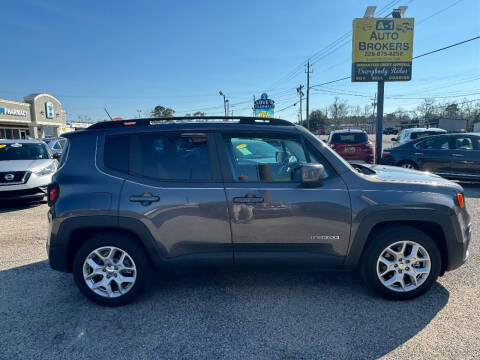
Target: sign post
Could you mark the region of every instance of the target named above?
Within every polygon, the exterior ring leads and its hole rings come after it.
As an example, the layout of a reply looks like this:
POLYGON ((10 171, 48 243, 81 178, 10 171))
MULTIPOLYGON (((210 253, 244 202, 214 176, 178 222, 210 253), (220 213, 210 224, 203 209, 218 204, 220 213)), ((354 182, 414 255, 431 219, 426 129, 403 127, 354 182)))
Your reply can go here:
POLYGON ((403 7, 392 12, 393 18, 373 18, 375 8, 367 9, 366 17, 354 19, 353 23, 352 50, 352 82, 377 82, 377 95, 378 93, 376 128, 376 163, 381 159, 382 151, 382 140, 384 93, 384 81, 411 81, 414 18, 400 18, 407 7, 403 7))

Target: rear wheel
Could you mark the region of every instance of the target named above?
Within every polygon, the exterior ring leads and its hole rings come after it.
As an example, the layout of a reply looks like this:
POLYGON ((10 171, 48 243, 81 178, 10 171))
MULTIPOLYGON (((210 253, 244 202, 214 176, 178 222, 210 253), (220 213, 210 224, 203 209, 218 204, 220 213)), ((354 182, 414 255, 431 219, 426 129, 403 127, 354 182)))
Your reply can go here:
POLYGON ((399 164, 402 168, 403 168, 415 170, 418 170, 418 165, 415 163, 411 161, 404 161, 399 164))
POLYGON ((82 293, 91 300, 101 305, 108 306, 118 306, 127 304, 136 298, 143 290, 149 277, 150 267, 146 256, 142 248, 131 238, 122 234, 99 234, 89 239, 78 251, 74 258, 73 275, 76 283, 82 293))
POLYGON ((384 297, 392 299, 409 299, 420 295, 429 289, 439 276, 441 265, 441 255, 437 245, 430 237, 418 229, 407 226, 398 226, 377 232, 370 240, 364 252, 360 266, 361 273, 364 280, 371 288, 384 297))

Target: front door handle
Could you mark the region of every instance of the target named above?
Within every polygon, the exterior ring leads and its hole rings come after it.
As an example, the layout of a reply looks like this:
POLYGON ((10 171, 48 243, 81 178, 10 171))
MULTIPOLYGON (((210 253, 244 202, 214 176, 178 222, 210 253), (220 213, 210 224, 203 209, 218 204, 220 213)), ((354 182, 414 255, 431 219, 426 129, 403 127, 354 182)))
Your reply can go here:
POLYGON ((160 197, 152 195, 151 193, 147 192, 144 193, 140 195, 134 195, 129 197, 129 201, 132 202, 139 202, 143 205, 145 206, 149 205, 153 202, 156 202, 160 200, 160 197))
POLYGON ((247 196, 243 197, 234 197, 233 200, 234 203, 241 203, 245 204, 250 203, 260 203, 264 202, 264 198, 262 197, 250 197, 247 196))
POLYGON ((420 155, 424 155, 424 153, 419 152, 415 152, 417 153, 413 153, 418 156, 420 155))
POLYGON ((462 154, 452 154, 452 156, 459 157, 464 157, 464 155, 462 154))

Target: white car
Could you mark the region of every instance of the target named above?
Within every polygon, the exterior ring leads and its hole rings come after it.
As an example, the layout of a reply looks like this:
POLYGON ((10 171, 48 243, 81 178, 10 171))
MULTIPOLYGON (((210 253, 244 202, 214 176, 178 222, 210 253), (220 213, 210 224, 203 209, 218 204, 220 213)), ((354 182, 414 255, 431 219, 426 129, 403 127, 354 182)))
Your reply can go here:
POLYGON ((411 128, 402 130, 396 138, 392 138, 392 141, 394 141, 394 145, 397 146, 404 144, 408 142, 419 138, 433 135, 437 135, 447 133, 447 131, 442 129, 436 128, 411 128))
POLYGON ((58 168, 58 161, 53 157, 52 153, 48 147, 43 141, 37 140, 0 140, 0 200, 7 201, 17 199, 36 201, 43 199, 47 192, 47 186, 51 181, 52 176, 58 168))

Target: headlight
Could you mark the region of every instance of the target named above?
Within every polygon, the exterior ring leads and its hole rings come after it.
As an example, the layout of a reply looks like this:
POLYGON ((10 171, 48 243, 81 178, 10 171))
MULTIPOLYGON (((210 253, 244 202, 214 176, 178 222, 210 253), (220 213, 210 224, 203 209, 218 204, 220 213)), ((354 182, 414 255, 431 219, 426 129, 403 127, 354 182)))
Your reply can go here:
POLYGON ((32 172, 36 175, 41 176, 52 174, 56 171, 57 168, 55 163, 53 161, 51 164, 39 170, 32 172))

